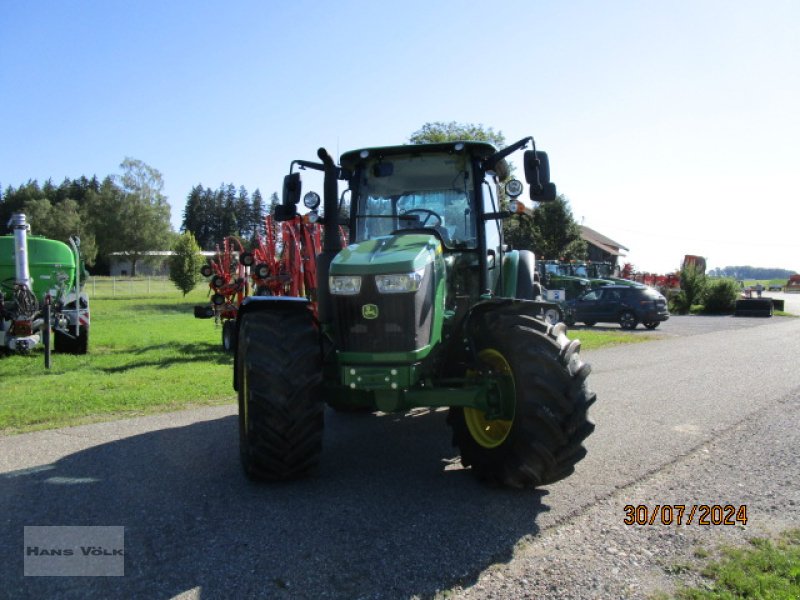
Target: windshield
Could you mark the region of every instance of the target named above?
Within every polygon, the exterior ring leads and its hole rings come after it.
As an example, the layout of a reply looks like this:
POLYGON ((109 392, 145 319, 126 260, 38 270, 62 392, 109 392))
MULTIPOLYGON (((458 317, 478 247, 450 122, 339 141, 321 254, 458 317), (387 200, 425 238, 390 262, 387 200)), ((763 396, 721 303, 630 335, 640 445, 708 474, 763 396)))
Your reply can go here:
POLYGON ((356 202, 356 240, 363 240, 388 235, 398 230, 428 228, 436 230, 448 248, 473 249, 477 247, 475 216, 472 209, 471 170, 467 156, 447 154, 425 154, 427 155, 391 157, 385 160, 373 159, 361 169, 356 202))

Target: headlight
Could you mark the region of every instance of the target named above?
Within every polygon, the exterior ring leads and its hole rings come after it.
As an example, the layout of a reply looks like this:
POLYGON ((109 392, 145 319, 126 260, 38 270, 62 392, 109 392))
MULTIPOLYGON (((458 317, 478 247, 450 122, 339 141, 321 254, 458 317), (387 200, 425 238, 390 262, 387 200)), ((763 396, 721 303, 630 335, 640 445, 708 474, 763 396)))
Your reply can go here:
POLYGON ((354 295, 359 294, 362 280, 361 276, 355 276, 346 275, 342 276, 330 276, 329 281, 330 293, 336 295, 354 295))
POLYGON ((419 289, 425 269, 421 269, 412 273, 379 275, 375 276, 376 286, 379 292, 385 294, 414 292, 419 289))

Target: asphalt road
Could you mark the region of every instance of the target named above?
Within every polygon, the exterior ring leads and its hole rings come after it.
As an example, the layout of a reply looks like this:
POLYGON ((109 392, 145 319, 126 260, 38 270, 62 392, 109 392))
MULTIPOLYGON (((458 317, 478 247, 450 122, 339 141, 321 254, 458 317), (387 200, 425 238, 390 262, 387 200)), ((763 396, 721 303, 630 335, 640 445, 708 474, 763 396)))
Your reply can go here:
POLYGON ((523 492, 485 488, 458 466, 442 412, 389 416, 327 414, 325 450, 320 472, 308 479, 286 485, 253 485, 242 477, 238 463, 234 407, 221 407, 0 438, 0 597, 166 597, 375 598, 426 597, 457 584, 471 586, 490 565, 511 561, 515 547, 584 514, 617 490, 669 468, 691 452, 800 390, 800 318, 740 319, 697 333, 700 321, 686 323, 696 333, 670 334, 666 323, 663 340, 584 353, 594 370, 588 381, 600 398, 591 413, 598 427, 587 443, 589 454, 573 477, 543 490, 523 492), (125 527, 125 577, 23 577, 23 529, 24 525, 120 525, 125 527))

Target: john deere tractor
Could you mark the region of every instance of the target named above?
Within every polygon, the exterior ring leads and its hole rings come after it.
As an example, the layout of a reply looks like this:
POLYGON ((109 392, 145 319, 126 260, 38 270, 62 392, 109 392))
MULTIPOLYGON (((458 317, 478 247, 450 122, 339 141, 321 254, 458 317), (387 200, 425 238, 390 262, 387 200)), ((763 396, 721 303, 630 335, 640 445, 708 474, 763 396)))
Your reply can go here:
POLYGON ((556 198, 546 153, 537 151, 530 137, 498 151, 487 142, 460 142, 371 148, 344 153, 338 166, 324 149, 318 150, 318 161, 293 160, 275 216, 280 221, 296 217, 301 195, 300 170, 313 169, 325 174, 322 212, 319 195, 311 191, 303 197, 310 221, 324 223, 323 248, 317 259, 318 287, 314 298, 250 296, 238 312, 234 383, 238 393, 241 460, 247 477, 278 481, 302 476, 317 465, 322 448, 324 408, 401 412, 417 407, 449 407, 448 421, 463 464, 483 480, 518 488, 545 485, 567 477, 586 453, 582 443, 594 428, 586 413, 596 397, 585 386, 590 367, 579 356, 580 342, 568 339, 564 324, 548 325, 542 318, 547 310, 560 310, 557 305, 542 301, 532 252, 507 249, 503 243, 502 220, 511 216, 524 185, 513 179, 504 188, 511 210, 501 207, 499 182, 508 177, 507 156, 521 149, 531 201, 546 202, 556 198), (341 226, 349 227, 349 246, 342 247, 341 226), (339 181, 346 187, 340 197, 339 181), (317 303, 318 319, 311 308, 317 303))

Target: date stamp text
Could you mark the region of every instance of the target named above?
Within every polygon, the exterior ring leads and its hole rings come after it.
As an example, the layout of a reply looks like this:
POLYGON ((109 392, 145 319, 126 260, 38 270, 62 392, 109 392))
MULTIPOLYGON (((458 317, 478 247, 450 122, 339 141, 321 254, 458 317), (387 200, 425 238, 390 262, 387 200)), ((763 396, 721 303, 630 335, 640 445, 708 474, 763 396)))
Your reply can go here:
POLYGON ((748 524, 747 505, 715 504, 693 504, 637 505, 627 504, 624 508, 625 517, 623 522, 627 525, 725 525, 731 526, 748 524))

